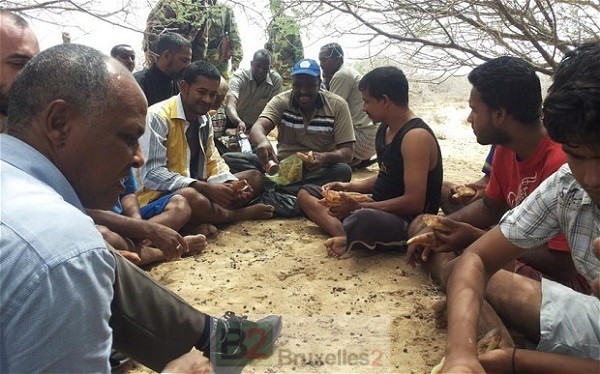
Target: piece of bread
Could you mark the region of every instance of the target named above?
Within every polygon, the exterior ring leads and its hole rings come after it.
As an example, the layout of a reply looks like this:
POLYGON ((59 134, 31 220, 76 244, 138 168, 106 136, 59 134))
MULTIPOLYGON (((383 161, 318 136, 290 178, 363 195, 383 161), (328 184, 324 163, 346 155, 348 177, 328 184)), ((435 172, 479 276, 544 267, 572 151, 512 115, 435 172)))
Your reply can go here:
MULTIPOLYGON (((319 200, 319 203, 329 208, 333 207, 340 206, 342 202, 342 198, 339 191, 331 190, 324 190, 323 193, 323 198, 319 200)), ((368 195, 356 192, 343 192, 345 195, 358 202, 373 202, 372 198, 368 195)))
POLYGON ((245 180, 239 180, 231 183, 231 186, 234 191, 238 193, 241 192, 248 190, 250 187, 247 181, 245 180))
POLYGON ((430 246, 436 245, 437 244, 437 240, 434 233, 432 232, 428 232, 418 235, 414 236, 407 241, 407 245, 415 244, 420 245, 425 247, 430 246))
POLYGON ((500 331, 497 327, 488 332, 485 336, 478 341, 477 346, 477 350, 479 356, 483 354, 491 351, 500 347, 501 340, 500 331))
POLYGON ((477 191, 474 188, 467 186, 461 186, 457 187, 456 191, 452 196, 453 199, 466 198, 474 197, 477 191))
POLYGON ((296 155, 304 162, 309 163, 313 163, 315 160, 315 158, 312 150, 307 153, 300 152, 296 152, 296 155))
POLYGON ((440 221, 440 217, 437 215, 428 214, 424 214, 422 218, 425 224, 429 227, 435 230, 446 233, 450 233, 451 229, 447 226, 441 223, 440 221))

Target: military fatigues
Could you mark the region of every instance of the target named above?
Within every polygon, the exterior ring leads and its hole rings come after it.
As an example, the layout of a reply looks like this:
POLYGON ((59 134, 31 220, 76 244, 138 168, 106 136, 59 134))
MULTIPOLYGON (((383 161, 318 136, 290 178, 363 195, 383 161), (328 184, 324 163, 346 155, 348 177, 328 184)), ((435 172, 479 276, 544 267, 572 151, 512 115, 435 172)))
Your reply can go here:
POLYGON ((152 64, 156 58, 156 44, 161 33, 169 31, 178 33, 192 42, 192 61, 205 60, 216 66, 225 78, 229 80, 231 68, 230 62, 234 69, 238 67, 243 57, 243 51, 236 21, 232 9, 225 5, 208 5, 201 1, 195 2, 191 0, 160 0, 152 10, 147 20, 147 25, 144 37, 143 48, 146 54, 146 64, 152 64))
POLYGON ((291 17, 281 14, 274 14, 273 19, 267 28, 268 34, 268 41, 264 47, 272 52, 273 60, 273 68, 280 74, 283 79, 283 84, 284 90, 291 88, 291 71, 295 62, 303 58, 303 46, 300 33, 300 26, 296 20, 291 17))

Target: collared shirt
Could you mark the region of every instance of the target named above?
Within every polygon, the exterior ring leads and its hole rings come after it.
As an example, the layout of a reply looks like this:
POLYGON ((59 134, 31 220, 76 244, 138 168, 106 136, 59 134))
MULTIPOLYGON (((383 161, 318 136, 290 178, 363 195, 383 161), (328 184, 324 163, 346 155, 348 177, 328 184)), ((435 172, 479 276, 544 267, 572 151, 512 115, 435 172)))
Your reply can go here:
MULTIPOLYGON (((141 175, 144 187, 150 189, 158 191, 174 191, 188 186, 197 180, 190 177, 189 167, 190 159, 190 149, 184 136, 186 149, 168 149, 168 142, 170 126, 182 126, 183 135, 190 125, 186 119, 181 96, 177 96, 154 105, 148 109, 146 131, 140 139, 140 143, 146 162, 141 169, 141 175), (178 171, 168 167, 169 157, 173 160, 179 157, 185 157, 184 164, 185 170, 178 171)), ((223 180, 238 180, 229 171, 228 166, 220 156, 214 144, 214 138, 211 120, 206 114, 197 118, 201 133, 206 133, 206 138, 201 138, 199 142, 205 156, 200 160, 204 165, 200 169, 203 175, 201 179, 209 179, 225 173, 228 177, 223 180), (208 131, 201 130, 208 125, 208 131)))
POLYGON ((600 277, 600 260, 594 256, 592 243, 600 234, 600 209, 575 179, 568 165, 563 166, 554 174, 547 179, 530 195, 518 206, 504 215, 500 222, 500 228, 505 237, 516 246, 523 248, 532 248, 543 244, 560 232, 564 232, 570 245, 572 257, 577 271, 590 282, 594 279, 600 277))
POLYGON ((273 97, 282 92, 282 78, 276 71, 270 71, 265 80, 258 87, 250 69, 236 71, 229 82, 229 89, 228 94, 236 98, 237 100, 236 110, 240 118, 247 126, 251 126, 255 123, 265 106, 273 97))
POLYGON ((377 126, 373 124, 367 113, 362 110, 363 104, 362 95, 358 87, 362 76, 359 72, 352 68, 343 65, 333 76, 329 83, 329 91, 342 97, 348 104, 350 111, 354 128, 358 129, 373 128, 372 132, 376 132, 377 126))
POLYGON ((167 99, 179 93, 179 89, 176 81, 175 81, 161 70, 154 64, 151 68, 147 68, 134 73, 134 77, 144 93, 148 102, 148 107, 156 103, 167 99))
POLYGON ((330 152, 336 150, 338 145, 355 141, 355 136, 347 103, 339 96, 327 91, 320 91, 317 95, 314 114, 310 122, 306 121, 298 105, 293 99, 291 89, 274 97, 267 105, 260 116, 269 119, 278 129, 278 154, 280 159, 285 158, 298 151, 305 152, 312 150, 316 152, 330 152))
POLYGON ((0 134, 1 157, 0 254, 0 372, 110 372, 109 357, 112 340, 112 334, 109 322, 115 272, 115 261, 90 217, 85 214, 79 199, 70 184, 54 164, 32 147, 9 135, 0 134))

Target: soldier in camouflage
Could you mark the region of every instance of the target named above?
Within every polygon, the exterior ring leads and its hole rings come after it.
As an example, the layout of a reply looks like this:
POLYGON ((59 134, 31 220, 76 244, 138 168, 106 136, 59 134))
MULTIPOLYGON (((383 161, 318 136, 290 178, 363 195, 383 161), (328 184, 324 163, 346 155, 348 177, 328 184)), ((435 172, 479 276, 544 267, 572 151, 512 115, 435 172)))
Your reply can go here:
POLYGON ((229 79, 231 70, 237 69, 243 57, 243 51, 236 21, 232 9, 226 5, 217 5, 215 0, 160 0, 149 14, 143 42, 143 48, 146 55, 146 65, 151 66, 156 57, 156 43, 160 34, 164 32, 175 32, 183 36, 192 43, 192 61, 202 60, 210 62, 217 67, 224 78, 229 79))
POLYGON ((271 52, 273 59, 272 63, 273 67, 282 77, 284 90, 291 89, 291 72, 295 62, 304 58, 303 50, 303 46, 300 33, 300 26, 297 21, 293 18, 284 14, 282 7, 281 0, 270 0, 270 6, 272 14, 272 20, 267 28, 268 38, 265 48, 271 52))

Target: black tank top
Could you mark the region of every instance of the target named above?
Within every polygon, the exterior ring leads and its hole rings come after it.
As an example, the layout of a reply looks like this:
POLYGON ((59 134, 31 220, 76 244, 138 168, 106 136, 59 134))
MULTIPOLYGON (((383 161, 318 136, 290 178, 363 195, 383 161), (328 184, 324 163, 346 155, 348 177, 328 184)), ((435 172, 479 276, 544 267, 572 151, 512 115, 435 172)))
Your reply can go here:
POLYGON ((405 191, 404 179, 404 163, 401 151, 401 147, 403 139, 407 132, 416 128, 421 128, 427 130, 433 137, 437 145, 438 162, 435 168, 428 172, 424 213, 437 214, 439 207, 443 174, 441 150, 433 132, 427 124, 421 118, 415 118, 406 123, 398 132, 392 141, 389 145, 385 145, 385 137, 388 126, 382 123, 379 127, 376 136, 376 152, 380 171, 376 180, 372 196, 375 201, 380 201, 387 200, 404 195, 405 191))

